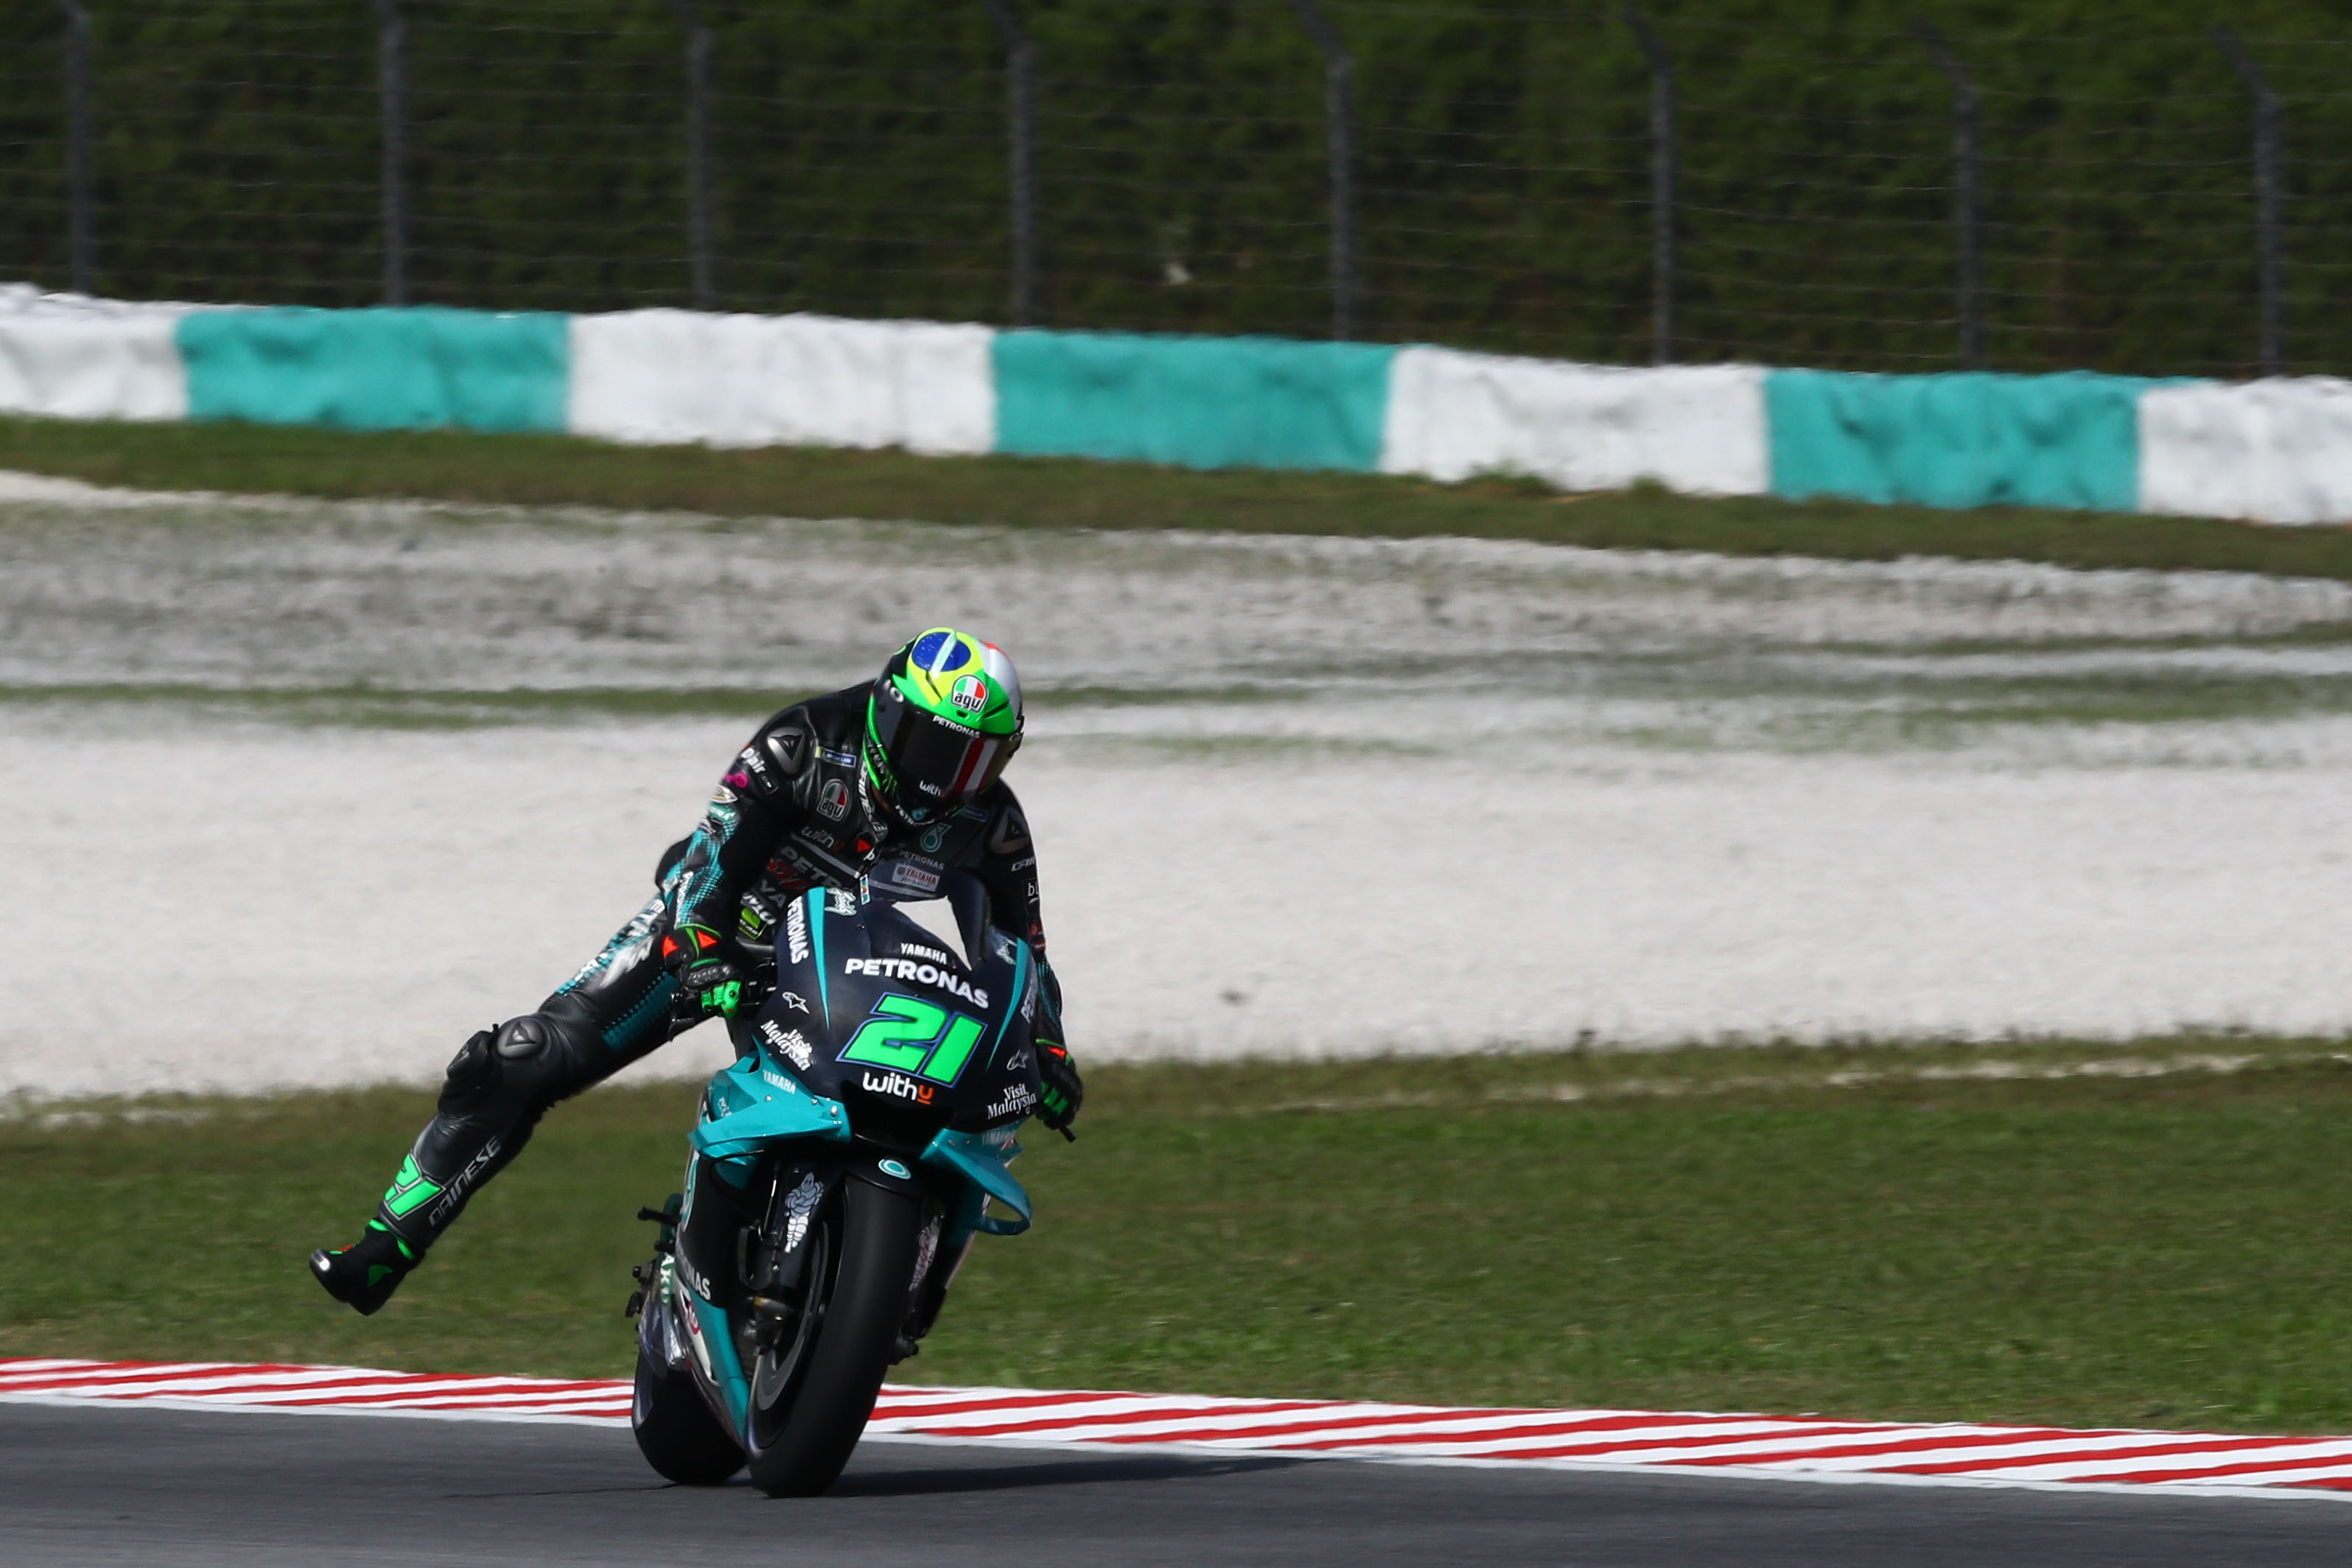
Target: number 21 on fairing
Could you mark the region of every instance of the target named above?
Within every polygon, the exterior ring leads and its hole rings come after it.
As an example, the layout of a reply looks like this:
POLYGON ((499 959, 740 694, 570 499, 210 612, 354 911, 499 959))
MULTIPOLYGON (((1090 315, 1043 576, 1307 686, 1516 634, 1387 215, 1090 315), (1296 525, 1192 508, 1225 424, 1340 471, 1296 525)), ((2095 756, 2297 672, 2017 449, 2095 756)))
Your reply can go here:
POLYGON ((984 1027, 982 1021, 909 995, 891 994, 882 997, 838 1059, 910 1073, 943 1084, 952 1085, 964 1068, 984 1027))

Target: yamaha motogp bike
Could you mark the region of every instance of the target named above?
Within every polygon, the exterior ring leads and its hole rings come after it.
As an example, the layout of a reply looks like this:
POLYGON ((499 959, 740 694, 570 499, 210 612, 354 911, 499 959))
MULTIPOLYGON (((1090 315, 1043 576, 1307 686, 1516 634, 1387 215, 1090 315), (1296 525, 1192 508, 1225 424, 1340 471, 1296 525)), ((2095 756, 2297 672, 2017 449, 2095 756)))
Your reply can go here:
POLYGON ((868 1420, 888 1366, 917 1352, 975 1237, 1027 1230, 1032 1203, 1007 1168, 1041 1090, 1032 1037, 1041 982, 1028 942, 989 922, 984 893, 965 877, 946 888, 961 940, 950 945, 891 903, 817 888, 775 913, 775 982, 755 1010, 729 1020, 740 1059, 714 1076, 702 1098, 682 1194, 639 1216, 661 1224, 661 1238, 627 1308, 640 1321, 632 1424, 640 1448, 656 1471, 682 1485, 718 1485, 748 1465, 752 1481, 772 1496, 817 1494, 839 1476, 868 1420))

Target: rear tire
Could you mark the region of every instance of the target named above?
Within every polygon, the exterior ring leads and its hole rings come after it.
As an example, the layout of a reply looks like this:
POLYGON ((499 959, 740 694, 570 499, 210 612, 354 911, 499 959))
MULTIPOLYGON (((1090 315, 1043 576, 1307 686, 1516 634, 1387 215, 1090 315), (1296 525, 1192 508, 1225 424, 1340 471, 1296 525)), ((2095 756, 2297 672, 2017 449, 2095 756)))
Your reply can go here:
POLYGON ((772 1497, 810 1496, 825 1490, 843 1470, 870 1416, 906 1316, 921 1220, 919 1199, 853 1179, 844 1183, 841 1258, 808 1369, 779 1436, 750 1459, 752 1482, 772 1497))
POLYGON ((745 1454, 700 1396, 688 1373, 656 1363, 639 1348, 631 1416, 633 1433, 643 1455, 656 1472, 675 1483, 688 1486, 714 1486, 723 1483, 745 1466, 745 1454))

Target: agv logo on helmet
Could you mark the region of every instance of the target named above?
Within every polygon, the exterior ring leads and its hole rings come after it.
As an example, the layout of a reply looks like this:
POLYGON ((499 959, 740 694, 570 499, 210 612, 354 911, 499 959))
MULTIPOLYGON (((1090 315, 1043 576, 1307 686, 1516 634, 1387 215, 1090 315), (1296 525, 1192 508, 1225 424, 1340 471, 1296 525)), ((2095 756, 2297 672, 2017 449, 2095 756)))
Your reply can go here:
POLYGON ((864 758, 868 781, 882 802, 910 825, 922 825, 971 801, 996 781, 1020 743, 1024 721, 1019 679, 1011 659, 997 647, 951 628, 937 627, 922 632, 891 658, 871 690, 864 758))

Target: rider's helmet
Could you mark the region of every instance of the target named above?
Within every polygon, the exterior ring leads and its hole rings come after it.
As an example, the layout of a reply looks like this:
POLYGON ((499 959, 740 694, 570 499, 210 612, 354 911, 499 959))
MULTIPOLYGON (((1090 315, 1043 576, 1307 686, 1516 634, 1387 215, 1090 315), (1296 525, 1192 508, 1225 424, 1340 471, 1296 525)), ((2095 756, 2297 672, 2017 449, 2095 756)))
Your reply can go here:
POLYGON ((993 784, 1019 745, 1024 726, 1019 679, 1010 658, 993 645, 948 627, 924 630, 891 658, 871 689, 862 762, 865 779, 883 805, 908 825, 920 826, 945 816, 993 784))

